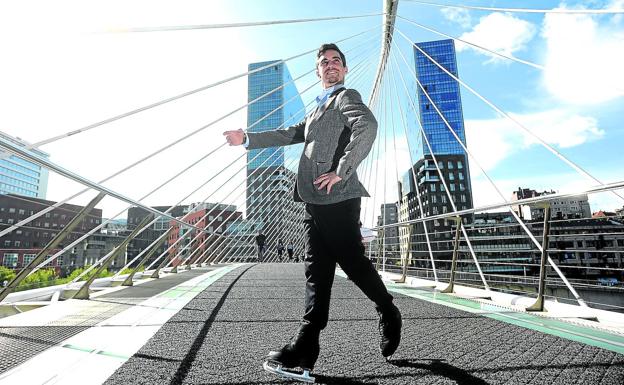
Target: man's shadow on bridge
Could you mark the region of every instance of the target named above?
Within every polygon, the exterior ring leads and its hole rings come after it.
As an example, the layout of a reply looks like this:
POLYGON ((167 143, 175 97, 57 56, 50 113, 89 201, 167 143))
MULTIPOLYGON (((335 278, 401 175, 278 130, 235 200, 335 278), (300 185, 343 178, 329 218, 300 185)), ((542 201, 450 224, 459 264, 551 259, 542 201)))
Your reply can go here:
MULTIPOLYGON (((388 363, 397 367, 404 368, 411 368, 424 370, 438 376, 447 378, 453 381, 458 385, 486 385, 489 383, 484 380, 474 376, 470 373, 447 363, 440 359, 423 360, 409 359, 400 359, 396 360, 389 360, 388 363)), ((359 379, 344 377, 337 377, 321 375, 315 375, 316 383, 338 385, 366 385, 378 382, 369 382, 364 379, 359 379)), ((382 375, 379 377, 409 377, 410 373, 394 374, 382 375)), ((417 376, 422 376, 423 372, 413 373, 417 376)), ((372 377, 370 381, 375 381, 372 377)))
POLYGON ((484 380, 473 375, 469 372, 449 364, 440 359, 420 360, 399 359, 397 360, 389 360, 388 362, 394 366, 420 369, 427 370, 433 374, 447 378, 454 381, 458 385, 486 385, 489 383, 484 380))

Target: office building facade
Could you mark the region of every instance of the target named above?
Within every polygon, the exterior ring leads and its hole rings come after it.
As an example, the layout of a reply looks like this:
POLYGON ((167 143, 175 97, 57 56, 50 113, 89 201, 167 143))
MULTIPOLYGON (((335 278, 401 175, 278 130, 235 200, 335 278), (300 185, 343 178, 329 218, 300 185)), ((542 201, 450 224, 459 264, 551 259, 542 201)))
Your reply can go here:
MULTIPOLYGON (((35 198, 45 199, 46 197, 49 173, 47 169, 25 159, 0 151, 0 194, 13 194, 35 198)), ((25 147, 29 144, 17 138, 11 137, 0 132, 0 136, 3 139, 21 147, 25 147)), ((32 149, 33 152, 41 157, 48 158, 50 155, 42 151, 32 149)))

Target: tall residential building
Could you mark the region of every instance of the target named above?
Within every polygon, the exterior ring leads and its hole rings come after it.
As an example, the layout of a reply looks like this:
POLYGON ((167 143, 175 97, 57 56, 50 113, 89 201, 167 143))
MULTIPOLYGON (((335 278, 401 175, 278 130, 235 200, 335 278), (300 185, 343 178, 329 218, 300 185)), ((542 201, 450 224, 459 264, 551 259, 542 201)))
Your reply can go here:
MULTIPOLYGON (((0 150, 0 194, 15 194, 30 197, 44 199, 46 198, 48 179, 48 170, 34 163, 14 155, 9 155, 0 150)), ((25 147, 29 144, 20 139, 11 137, 0 132, 0 137, 4 140, 8 141, 20 147, 25 147)), ((50 155, 42 151, 33 149, 32 152, 47 159, 50 155)))
MULTIPOLYGON (((415 65, 417 77, 422 87, 417 86, 418 103, 419 107, 418 117, 424 132, 422 136, 422 145, 418 150, 418 161, 404 175, 402 182, 402 196, 399 212, 399 221, 421 218, 421 208, 425 217, 449 213, 453 211, 451 199, 458 210, 473 208, 473 203, 468 162, 465 150, 447 126, 444 120, 449 124, 462 144, 466 144, 460 91, 458 82, 436 65, 435 61, 455 76, 458 76, 457 64, 453 39, 418 43, 414 50, 415 65)), ((437 219, 426 223, 434 251, 440 252, 446 250, 452 251, 454 221, 449 219, 437 219)), ((411 243, 415 244, 408 249, 414 252, 428 252, 424 230, 421 224, 411 228, 411 243)), ((408 229, 404 227, 401 231, 402 250, 407 248, 408 229)), ((416 259, 429 257, 428 253, 419 255, 416 259)), ((465 223, 470 222, 470 217, 463 217, 465 223)), ((444 257, 446 253, 440 253, 435 257, 444 257)))
MULTIPOLYGON (((255 231, 266 233, 269 252, 279 238, 285 243, 302 233, 303 206, 292 199, 296 173, 286 165, 285 148, 268 148, 248 151, 247 182, 247 220, 255 225, 255 231)), ((247 125, 250 132, 261 132, 289 126, 302 120, 305 115, 304 105, 294 84, 290 83, 292 78, 285 64, 279 61, 268 61, 249 64, 249 71, 264 67, 268 67, 248 76, 248 102, 259 99, 248 107, 248 118, 247 125)))

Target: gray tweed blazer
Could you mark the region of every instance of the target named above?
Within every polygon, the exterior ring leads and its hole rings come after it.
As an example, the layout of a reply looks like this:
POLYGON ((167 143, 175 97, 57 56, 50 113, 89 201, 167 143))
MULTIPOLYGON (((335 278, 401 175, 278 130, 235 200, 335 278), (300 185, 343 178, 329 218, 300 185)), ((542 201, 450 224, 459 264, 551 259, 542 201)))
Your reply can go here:
POLYGON ((368 107, 363 103, 360 95, 356 90, 341 88, 333 93, 324 105, 316 109, 301 122, 287 128, 262 132, 248 132, 248 149, 284 146, 304 142, 305 146, 300 159, 294 194, 294 200, 321 205, 337 203, 352 198, 370 196, 359 180, 356 171, 358 166, 371 150, 377 131, 377 121, 368 107), (327 194, 327 189, 318 190, 313 182, 318 176, 333 170, 343 179, 333 186, 331 193, 327 194))

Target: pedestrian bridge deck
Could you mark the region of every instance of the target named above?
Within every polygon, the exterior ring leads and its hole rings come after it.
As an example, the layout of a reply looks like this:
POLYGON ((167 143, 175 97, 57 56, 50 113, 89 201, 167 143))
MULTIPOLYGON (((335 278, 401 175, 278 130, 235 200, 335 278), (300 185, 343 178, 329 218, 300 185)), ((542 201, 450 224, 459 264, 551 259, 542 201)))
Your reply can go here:
MULTIPOLYGON (((100 384, 264 384, 283 382, 262 370, 262 359, 269 350, 280 347, 296 330, 303 303, 303 268, 301 264, 242 264, 196 269, 101 294, 88 301, 70 300, 0 320, 0 384, 100 384)), ((328 328, 321 334, 321 353, 313 374, 321 384, 624 384, 624 337, 619 333, 513 311, 448 295, 436 295, 429 289, 387 283, 404 317, 403 342, 389 363, 378 352, 377 316, 372 304, 353 284, 339 274, 335 279, 328 328)))

